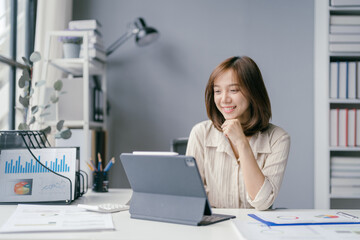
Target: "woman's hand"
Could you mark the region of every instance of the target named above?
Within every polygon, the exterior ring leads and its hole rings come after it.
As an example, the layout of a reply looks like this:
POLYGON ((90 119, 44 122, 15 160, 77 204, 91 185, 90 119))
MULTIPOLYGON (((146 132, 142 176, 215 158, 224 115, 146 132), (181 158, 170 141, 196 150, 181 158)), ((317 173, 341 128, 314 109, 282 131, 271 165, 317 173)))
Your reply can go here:
POLYGON ((242 141, 246 140, 246 137, 243 131, 243 129, 239 120, 237 119, 231 119, 229 120, 225 120, 225 121, 222 126, 221 125, 224 134, 230 141, 231 142, 235 145, 239 144, 242 141))

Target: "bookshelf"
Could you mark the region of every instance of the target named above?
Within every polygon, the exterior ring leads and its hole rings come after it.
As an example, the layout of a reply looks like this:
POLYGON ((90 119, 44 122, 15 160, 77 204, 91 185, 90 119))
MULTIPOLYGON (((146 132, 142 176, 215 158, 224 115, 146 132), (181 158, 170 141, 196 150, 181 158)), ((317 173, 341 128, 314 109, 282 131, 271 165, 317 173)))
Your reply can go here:
MULTIPOLYGON (((90 56, 87 50, 78 58, 63 58, 59 51, 53 51, 62 47, 62 42, 58 41, 59 37, 81 37, 83 40, 83 49, 89 50, 89 31, 78 31, 51 31, 47 33, 43 58, 44 61, 42 66, 41 79, 47 80, 47 84, 50 85, 58 79, 51 79, 52 72, 56 71, 60 71, 64 85, 65 91, 69 91, 55 104, 55 113, 52 120, 51 118, 45 122, 51 126, 55 126, 59 120, 65 120, 64 126, 73 130, 73 136, 68 140, 60 140, 56 141, 55 146, 62 146, 75 145, 80 146, 80 168, 89 174, 89 185, 92 181, 91 172, 85 163, 91 158, 96 161, 94 149, 97 143, 97 137, 94 131, 105 131, 107 122, 106 115, 106 98, 107 92, 106 69, 106 63, 90 56), (94 87, 94 76, 97 80, 97 88, 100 88, 102 93, 101 99, 96 99, 99 103, 96 110, 94 105, 95 97, 93 93, 94 87), (101 119, 95 119, 95 114, 101 115, 101 119)), ((106 144, 106 133, 103 138, 101 144, 106 144)))
MULTIPOLYGON (((315 116, 314 149, 314 207, 319 209, 340 208, 360 208, 360 170, 356 170, 360 163, 360 131, 356 130, 360 128, 360 80, 360 51, 355 48, 355 42, 351 43, 344 40, 334 40, 334 35, 347 37, 347 33, 333 33, 337 29, 343 30, 345 26, 360 26, 360 22, 356 25, 351 16, 360 19, 360 0, 352 0, 352 5, 346 6, 347 1, 337 0, 324 1, 315 0, 314 49, 314 79, 315 103, 314 112, 315 116), (350 17, 350 23, 341 23, 335 22, 344 16, 350 17), (355 70, 351 70, 349 64, 355 64, 355 70), (341 44, 346 44, 342 49, 341 44), (339 64, 344 64, 341 68, 339 64), (334 83, 334 79, 339 82, 334 83), (346 80, 344 84, 344 75, 346 80)), ((360 32, 351 35, 360 38, 360 32)), ((355 41, 360 45, 360 40, 355 41)))

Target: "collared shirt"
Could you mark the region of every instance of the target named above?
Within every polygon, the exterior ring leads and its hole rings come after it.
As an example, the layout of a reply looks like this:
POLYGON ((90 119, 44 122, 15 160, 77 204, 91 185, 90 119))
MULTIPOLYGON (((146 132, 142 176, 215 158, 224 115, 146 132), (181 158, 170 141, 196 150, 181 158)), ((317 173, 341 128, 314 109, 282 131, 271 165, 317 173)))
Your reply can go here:
POLYGON ((229 141, 222 132, 216 129, 210 120, 196 124, 193 128, 190 134, 187 148, 186 155, 193 156, 196 160, 202 180, 211 206, 221 208, 255 208, 259 210, 264 210, 269 208, 273 203, 279 191, 282 181, 287 162, 290 146, 290 136, 280 127, 270 124, 269 128, 262 132, 258 132, 252 136, 249 142, 258 165, 265 177, 265 180, 260 190, 252 201, 246 191, 240 161, 235 156, 229 141))

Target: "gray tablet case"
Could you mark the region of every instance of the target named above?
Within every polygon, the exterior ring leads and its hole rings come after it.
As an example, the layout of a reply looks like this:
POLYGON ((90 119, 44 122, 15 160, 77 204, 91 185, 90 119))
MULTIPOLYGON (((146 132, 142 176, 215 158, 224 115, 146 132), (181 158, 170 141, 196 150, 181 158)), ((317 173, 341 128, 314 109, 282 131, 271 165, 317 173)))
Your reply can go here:
POLYGON ((195 160, 193 157, 179 155, 175 156, 137 155, 126 153, 122 153, 120 158, 133 191, 130 207, 130 213, 132 218, 151 220, 193 225, 205 225, 233 218, 235 216, 216 214, 217 220, 203 221, 204 214, 214 216, 211 212, 211 210, 195 160))

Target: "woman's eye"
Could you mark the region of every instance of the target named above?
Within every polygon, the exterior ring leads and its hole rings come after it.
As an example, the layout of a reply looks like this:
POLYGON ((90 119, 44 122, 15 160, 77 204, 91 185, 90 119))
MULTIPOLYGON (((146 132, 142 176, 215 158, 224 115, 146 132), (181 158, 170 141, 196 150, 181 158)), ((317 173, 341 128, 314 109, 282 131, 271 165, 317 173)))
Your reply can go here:
POLYGON ((236 93, 240 90, 236 89, 231 89, 230 92, 235 93, 236 93))
POLYGON ((220 94, 222 92, 219 90, 214 90, 215 95, 216 94, 220 94))

